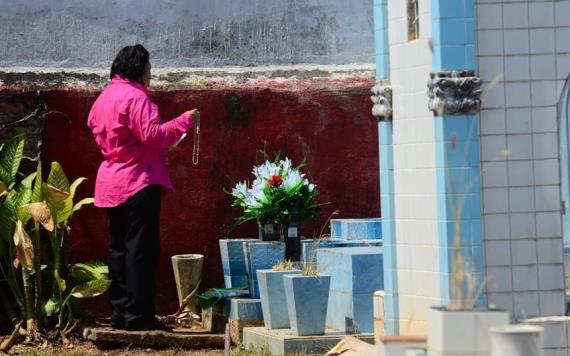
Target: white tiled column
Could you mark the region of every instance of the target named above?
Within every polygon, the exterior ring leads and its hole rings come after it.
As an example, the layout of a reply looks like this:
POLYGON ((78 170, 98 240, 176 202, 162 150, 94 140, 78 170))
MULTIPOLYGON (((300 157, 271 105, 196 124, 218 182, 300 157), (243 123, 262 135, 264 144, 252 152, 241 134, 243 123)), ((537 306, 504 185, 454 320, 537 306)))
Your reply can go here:
POLYGON ((433 117, 427 106, 426 83, 432 67, 432 57, 429 44, 431 33, 430 1, 420 1, 420 40, 408 41, 406 12, 406 1, 398 0, 389 0, 388 4, 391 83, 393 90, 393 136, 395 217, 400 334, 426 334, 427 311, 431 306, 440 304, 439 293, 439 262, 437 213, 435 171, 435 141, 433 117))

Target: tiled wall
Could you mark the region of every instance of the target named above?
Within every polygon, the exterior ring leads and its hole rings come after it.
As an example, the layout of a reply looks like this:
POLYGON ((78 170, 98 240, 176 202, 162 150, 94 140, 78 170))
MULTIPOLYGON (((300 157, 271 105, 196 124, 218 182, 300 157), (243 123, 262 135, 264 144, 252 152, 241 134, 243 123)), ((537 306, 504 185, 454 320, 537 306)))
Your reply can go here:
POLYGON ((426 330, 427 311, 430 306, 440 304, 439 295, 439 268, 437 212, 435 170, 435 144, 433 118, 427 107, 426 82, 432 67, 432 57, 429 44, 431 34, 430 1, 420 1, 420 39, 409 42, 407 34, 406 1, 398 0, 388 0, 388 22, 390 70, 390 79, 393 89, 393 129, 394 195, 395 199, 394 210, 397 253, 397 274, 400 323, 399 324, 400 334, 424 334, 426 330))
POLYGON ((564 287, 558 140, 557 131, 556 104, 565 78, 570 70, 570 0, 533 0, 521 1, 477 0, 478 69, 486 90, 480 115, 481 124, 482 200, 488 298, 489 303, 512 310, 517 318, 539 315, 562 315, 564 311, 564 287))

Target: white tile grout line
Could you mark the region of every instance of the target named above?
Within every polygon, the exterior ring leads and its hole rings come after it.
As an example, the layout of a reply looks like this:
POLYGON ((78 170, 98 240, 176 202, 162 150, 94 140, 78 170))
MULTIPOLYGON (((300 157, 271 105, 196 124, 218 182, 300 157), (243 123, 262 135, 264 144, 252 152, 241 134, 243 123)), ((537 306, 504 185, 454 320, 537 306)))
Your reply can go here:
MULTIPOLYGON (((529 52, 528 56, 529 64, 528 70, 529 78, 529 82, 528 82, 530 90, 529 95, 531 110, 531 140, 532 154, 531 153, 533 169, 532 171, 533 183, 533 199, 536 200, 535 190, 534 186, 535 182, 534 161, 534 133, 532 133, 532 103, 533 99, 532 82, 532 74, 531 50, 530 27, 530 5, 531 4, 527 3, 527 9, 528 23, 529 25, 527 30, 528 34, 528 44, 529 52)), ((536 263, 537 275, 537 291, 538 297, 537 301, 538 303, 537 308, 541 316, 542 314, 541 301, 541 297, 539 291, 540 289, 539 274, 538 247, 538 241, 536 240, 537 247, 535 250, 536 263)), ((534 215, 535 219, 534 230, 534 234, 535 238, 538 234, 537 232, 536 213, 536 202, 535 200, 534 215)))

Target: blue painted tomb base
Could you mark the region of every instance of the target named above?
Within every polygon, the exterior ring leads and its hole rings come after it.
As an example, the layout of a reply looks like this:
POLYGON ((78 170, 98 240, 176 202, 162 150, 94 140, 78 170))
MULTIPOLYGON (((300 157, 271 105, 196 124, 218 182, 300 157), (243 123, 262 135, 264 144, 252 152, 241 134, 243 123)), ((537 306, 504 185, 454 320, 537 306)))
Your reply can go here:
POLYGON ((382 240, 346 240, 335 238, 326 238, 319 242, 314 239, 306 239, 301 241, 302 256, 301 259, 306 266, 312 261, 316 265, 318 265, 317 253, 315 253, 315 249, 330 248, 353 247, 379 247, 383 246, 382 240))
POLYGON ((374 333, 373 312, 373 296, 375 291, 382 290, 384 286, 383 275, 383 247, 347 247, 342 248, 318 249, 318 269, 322 274, 331 275, 326 327, 348 333, 374 333))
MULTIPOLYGON (((287 355, 294 354, 323 355, 338 343, 347 334, 331 330, 326 330, 324 335, 312 336, 297 336, 289 329, 268 329, 264 327, 247 327, 243 329, 243 343, 246 349, 257 351, 262 350, 266 350, 272 355, 287 355)), ((374 345, 374 337, 373 333, 364 333, 364 334, 350 335, 374 345)))
POLYGON ((262 308, 260 299, 233 298, 231 300, 230 316, 229 314, 230 319, 244 321, 254 321, 263 320, 262 308))
POLYGON ((377 240, 382 239, 381 218, 370 218, 366 219, 331 219, 331 237, 346 240, 377 240))
POLYGON ((262 242, 261 241, 244 243, 243 246, 245 256, 247 273, 249 277, 250 298, 260 298, 259 288, 257 278, 257 270, 262 269, 271 269, 276 264, 284 260, 285 250, 285 244, 282 242, 262 242))
POLYGON ((224 276, 224 282, 225 288, 235 288, 248 287, 247 263, 244 248, 244 244, 248 242, 254 242, 259 240, 253 239, 221 239, 219 242, 220 252, 224 276))

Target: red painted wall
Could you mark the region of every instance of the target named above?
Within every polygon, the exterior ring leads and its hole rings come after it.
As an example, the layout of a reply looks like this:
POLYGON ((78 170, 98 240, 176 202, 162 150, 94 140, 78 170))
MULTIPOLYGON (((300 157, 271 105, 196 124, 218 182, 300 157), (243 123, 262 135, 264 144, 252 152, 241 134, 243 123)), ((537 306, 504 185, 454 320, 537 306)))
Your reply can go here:
MULTIPOLYGON (((177 301, 170 259, 173 254, 200 253, 205 255, 203 288, 223 286, 218 240, 224 237, 226 228, 240 212, 230 207, 231 199, 222 189, 233 187, 227 176, 238 180, 249 179, 252 166, 256 161, 256 151, 267 145, 267 152, 282 151, 298 163, 305 157, 308 161, 307 170, 320 191, 320 202, 330 204, 323 207, 321 217, 305 226, 304 235, 311 236, 333 210, 339 209, 343 218, 377 217, 380 213, 377 122, 370 114, 369 88, 374 84, 369 79, 346 79, 342 80, 298 81, 267 81, 233 87, 221 82, 208 84, 205 89, 183 90, 156 90, 152 94, 165 120, 197 106, 202 114, 202 134, 199 166, 192 166, 192 134, 180 146, 179 150, 169 154, 170 175, 178 192, 163 197, 161 236, 162 243, 158 287, 158 312, 171 312, 176 309, 177 301), (233 114, 226 107, 230 93, 236 93, 248 115, 233 114)), ((78 89, 46 91, 42 96, 50 108, 62 113, 51 115, 44 125, 43 162, 59 161, 70 178, 84 176, 89 179, 79 190, 81 196, 91 195, 97 169, 102 158, 85 123, 88 112, 99 92, 78 89)), ((107 239, 106 213, 102 210, 88 206, 75 217, 71 239, 72 260, 105 259, 107 239)), ((252 223, 232 231, 231 237, 256 237, 256 225, 252 223)))

